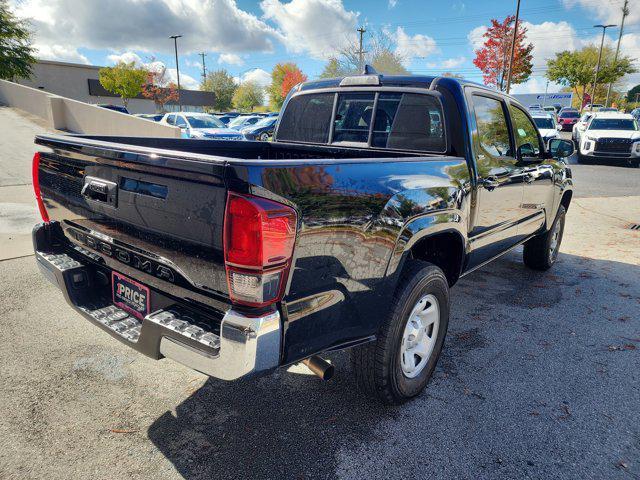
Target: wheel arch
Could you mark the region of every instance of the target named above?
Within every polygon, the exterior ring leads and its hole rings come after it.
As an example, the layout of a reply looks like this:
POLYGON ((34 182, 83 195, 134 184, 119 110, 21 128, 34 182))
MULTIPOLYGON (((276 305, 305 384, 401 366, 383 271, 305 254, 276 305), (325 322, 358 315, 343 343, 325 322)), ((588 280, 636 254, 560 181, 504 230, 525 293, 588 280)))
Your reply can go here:
POLYGON ((466 258, 467 245, 465 231, 465 225, 460 214, 455 213, 420 217, 405 225, 402 231, 392 260, 387 273, 392 273, 397 270, 400 274, 407 258, 413 258, 432 263, 443 270, 450 286, 456 283, 462 272, 466 258))

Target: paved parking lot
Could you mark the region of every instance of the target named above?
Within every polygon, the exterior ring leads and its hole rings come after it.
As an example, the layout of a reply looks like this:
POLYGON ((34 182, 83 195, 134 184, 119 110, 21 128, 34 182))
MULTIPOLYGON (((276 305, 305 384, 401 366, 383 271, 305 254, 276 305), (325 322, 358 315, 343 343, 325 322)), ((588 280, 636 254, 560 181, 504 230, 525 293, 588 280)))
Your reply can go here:
MULTIPOLYGON (((426 393, 404 407, 386 408, 361 397, 351 379, 348 355, 340 352, 329 356, 337 367, 336 377, 325 384, 299 367, 261 378, 229 383, 215 381, 167 360, 157 362, 138 355, 78 317, 64 303, 59 293, 38 273, 33 257, 13 258, 5 254, 0 262, 0 369, 2 380, 0 387, 0 478, 95 479, 353 478, 640 479, 640 232, 627 228, 630 223, 640 223, 640 169, 575 165, 576 197, 568 213, 565 237, 558 264, 548 273, 525 270, 518 250, 463 279, 453 290, 452 318, 443 356, 426 393)), ((27 193, 0 189, 0 222, 8 232, 0 241, 24 249, 13 233, 21 222, 6 219, 14 203, 29 204, 27 193)), ((0 173, 9 162, 29 161, 13 154, 10 160, 0 150, 0 173)))

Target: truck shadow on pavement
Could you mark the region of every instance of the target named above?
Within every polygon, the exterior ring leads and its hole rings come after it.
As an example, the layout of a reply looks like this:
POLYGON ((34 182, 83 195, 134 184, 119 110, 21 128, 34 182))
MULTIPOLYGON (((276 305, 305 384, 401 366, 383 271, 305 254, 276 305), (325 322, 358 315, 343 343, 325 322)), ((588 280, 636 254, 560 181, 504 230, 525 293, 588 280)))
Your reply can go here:
POLYGON ((325 383, 310 375, 280 371, 268 376, 228 383, 210 379, 174 410, 161 415, 148 429, 149 438, 184 478, 363 478, 422 477, 429 471, 439 478, 475 477, 473 471, 487 478, 614 478, 640 471, 629 459, 640 458, 640 445, 629 428, 640 413, 637 402, 638 378, 633 366, 640 361, 640 326, 636 312, 640 303, 640 266, 563 254, 550 272, 534 272, 523 267, 519 252, 514 252, 460 281, 452 291, 452 317, 442 357, 427 391, 406 406, 389 408, 361 396, 352 380, 348 352, 337 352, 327 356, 336 366, 336 377, 325 383))

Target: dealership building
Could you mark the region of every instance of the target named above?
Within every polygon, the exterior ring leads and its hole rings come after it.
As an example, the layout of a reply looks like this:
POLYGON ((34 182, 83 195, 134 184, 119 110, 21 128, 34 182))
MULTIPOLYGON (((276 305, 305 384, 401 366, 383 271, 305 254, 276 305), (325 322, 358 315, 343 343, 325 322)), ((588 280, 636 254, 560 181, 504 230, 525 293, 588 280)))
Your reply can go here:
MULTIPOLYGON (((54 94, 91 104, 122 104, 119 96, 105 90, 99 82, 99 70, 103 67, 89 65, 45 60, 40 60, 33 66, 31 78, 25 79, 19 79, 18 83, 31 87, 41 89, 54 94)), ((215 96, 212 92, 180 89, 183 111, 202 111, 206 108, 213 108, 215 96)), ((131 113, 155 113, 156 109, 154 101, 140 96, 129 100, 128 109, 131 113)), ((165 105, 165 111, 178 111, 178 102, 170 102, 165 105)))
POLYGON ((564 107, 571 107, 572 101, 573 93, 567 93, 563 92, 561 93, 543 93, 521 94, 513 94, 512 96, 524 105, 526 106, 538 104, 543 106, 560 105, 564 107))

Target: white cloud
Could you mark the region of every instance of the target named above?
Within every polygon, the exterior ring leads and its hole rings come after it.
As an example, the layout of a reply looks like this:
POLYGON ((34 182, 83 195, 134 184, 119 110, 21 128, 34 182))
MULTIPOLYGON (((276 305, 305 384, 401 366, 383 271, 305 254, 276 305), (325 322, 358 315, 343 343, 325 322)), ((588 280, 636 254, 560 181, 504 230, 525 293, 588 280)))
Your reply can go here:
POLYGON ((452 69, 457 67, 463 64, 466 60, 465 56, 461 56, 456 58, 450 58, 442 61, 434 62, 428 62, 427 65, 430 68, 438 68, 444 70, 452 69))
MULTIPOLYGON (((566 8, 570 9, 578 6, 583 8, 594 14, 597 19, 607 23, 620 24, 622 16, 622 11, 623 1, 591 0, 561 0, 566 8)), ((634 8, 632 4, 636 2, 631 1, 629 7, 629 14, 625 21, 626 25, 632 25, 640 22, 640 9, 634 8)))
POLYGON ((241 56, 234 54, 228 53, 224 53, 219 56, 218 61, 219 64, 228 64, 241 66, 245 63, 241 56))
POLYGON ((545 89, 550 93, 559 92, 563 87, 563 86, 550 81, 547 88, 547 79, 540 77, 533 77, 526 82, 522 84, 514 84, 511 89, 512 94, 545 93, 545 89))
POLYGON ((20 0, 13 0, 17 15, 23 18, 29 18, 36 33, 36 43, 44 45, 60 45, 69 49, 78 46, 95 49, 150 51, 173 53, 173 41, 167 37, 171 34, 183 34, 178 43, 180 53, 185 54, 203 50, 230 53, 261 51, 273 51, 273 43, 282 39, 276 30, 254 15, 240 9, 234 0, 20 0))
POLYGON ((265 70, 258 68, 254 69, 244 73, 241 77, 234 77, 235 83, 240 83, 250 81, 254 82, 260 86, 265 87, 271 84, 271 74, 265 70))
POLYGON ((411 35, 407 34, 402 27, 397 27, 394 37, 395 37, 396 46, 395 53, 399 55, 404 59, 404 63, 408 65, 415 57, 424 58, 439 51, 436 45, 436 41, 432 38, 426 35, 421 34, 411 35))
POLYGON ((272 21, 276 24, 286 46, 289 51, 297 53, 308 52, 313 58, 324 59, 335 53, 337 49, 348 43, 355 35, 355 31, 359 13, 345 10, 342 0, 292 0, 287 3, 276 0, 263 0, 260 4, 265 18, 272 21))
POLYGON ((133 62, 137 65, 144 65, 144 63, 140 56, 134 52, 128 51, 121 54, 111 54, 106 57, 111 63, 116 64, 121 63, 119 62, 129 63, 133 62))
POLYGON ((554 58, 556 53, 566 50, 575 50, 581 48, 582 42, 578 37, 574 28, 568 23, 564 21, 558 22, 545 22, 538 24, 533 24, 525 21, 521 24, 527 29, 526 39, 534 45, 533 56, 533 63, 534 67, 545 67, 548 59, 554 58))
POLYGON ((626 91, 636 85, 640 84, 640 60, 638 60, 640 49, 640 34, 634 33, 630 33, 628 34, 623 34, 621 41, 620 51, 623 55, 628 51, 627 55, 635 59, 634 64, 638 72, 624 77, 621 82, 621 83, 626 91))
POLYGON ((388 0, 388 8, 391 9, 395 8, 398 2, 398 0, 388 0))
MULTIPOLYGON (((200 82, 195 79, 189 75, 185 74, 184 72, 180 72, 180 83, 181 89, 191 89, 195 90, 199 89, 200 82)), ((177 76, 175 68, 166 68, 166 76, 169 83, 177 83, 177 76)))
POLYGON ((76 48, 63 45, 54 44, 54 45, 35 43, 34 46, 36 50, 36 57, 40 59, 61 61, 65 62, 86 64, 90 63, 87 57, 78 52, 76 48))
POLYGON ((483 45, 485 41, 484 35, 487 31, 487 28, 484 24, 473 29, 468 33, 467 38, 471 46, 474 51, 480 49, 483 45))

